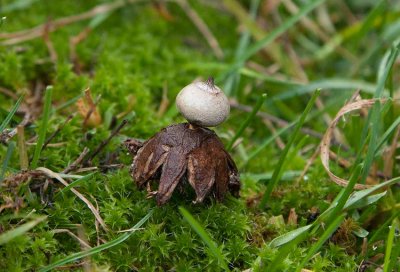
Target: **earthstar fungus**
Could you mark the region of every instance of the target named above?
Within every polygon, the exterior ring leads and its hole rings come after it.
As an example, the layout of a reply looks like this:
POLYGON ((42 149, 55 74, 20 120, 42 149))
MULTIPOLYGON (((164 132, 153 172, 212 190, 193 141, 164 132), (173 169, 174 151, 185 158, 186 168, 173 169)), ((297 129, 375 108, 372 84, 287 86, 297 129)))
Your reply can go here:
POLYGON ((174 190, 178 187, 182 188, 186 180, 196 192, 196 198, 195 203, 201 203, 209 195, 221 201, 228 192, 237 197, 240 189, 239 175, 235 163, 216 134, 204 126, 215 126, 221 123, 229 116, 229 102, 224 94, 213 82, 212 77, 206 82, 197 82, 190 84, 181 90, 176 99, 177 107, 180 113, 190 122, 171 125, 163 129, 148 140, 142 143, 134 139, 125 140, 125 145, 134 157, 130 172, 132 177, 139 188, 147 188, 149 198, 155 195, 158 205, 163 205, 169 200, 174 190), (159 184, 157 191, 152 191, 151 183, 158 180, 159 184))

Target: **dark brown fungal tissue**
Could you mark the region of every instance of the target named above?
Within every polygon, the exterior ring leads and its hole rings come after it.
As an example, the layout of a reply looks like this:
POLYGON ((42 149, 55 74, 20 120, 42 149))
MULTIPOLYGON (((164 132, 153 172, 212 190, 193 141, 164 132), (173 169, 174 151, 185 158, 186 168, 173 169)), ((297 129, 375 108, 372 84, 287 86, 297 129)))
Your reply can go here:
POLYGON ((172 194, 179 183, 188 182, 194 190, 196 194, 196 198, 195 203, 202 203, 206 196, 213 196, 218 200, 222 200, 228 192, 235 196, 239 196, 240 184, 239 177, 237 168, 233 160, 218 137, 212 130, 201 127, 194 127, 187 123, 182 123, 169 126, 163 129, 144 143, 139 142, 133 139, 129 139, 124 143, 134 158, 130 171, 131 175, 139 188, 147 188, 149 198, 155 195, 158 205, 163 205, 170 199, 172 194), (158 181, 158 191, 152 191, 151 183, 158 181))

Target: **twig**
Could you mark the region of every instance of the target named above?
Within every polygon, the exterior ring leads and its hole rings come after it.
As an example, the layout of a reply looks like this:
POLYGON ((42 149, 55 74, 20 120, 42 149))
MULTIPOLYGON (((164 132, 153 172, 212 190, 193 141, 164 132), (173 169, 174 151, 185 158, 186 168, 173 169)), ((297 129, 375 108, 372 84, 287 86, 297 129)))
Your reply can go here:
POLYGON ((0 87, 0 93, 4 93, 3 94, 8 96, 12 98, 14 100, 18 100, 19 97, 13 92, 10 90, 3 87, 0 87))
POLYGON ((298 186, 299 184, 306 174, 311 166, 314 162, 318 156, 320 151, 320 145, 318 145, 318 146, 311 157, 310 157, 305 166, 303 170, 300 175, 296 181, 295 185, 298 186))
POLYGON ((94 113, 94 116, 96 116, 96 120, 98 115, 99 115, 96 108, 101 98, 101 95, 98 95, 93 103, 90 95, 90 101, 88 98, 89 106, 90 107, 87 113, 83 122, 83 126, 86 126, 92 114, 94 113))
POLYGON ((29 165, 28 156, 27 152, 25 139, 24 132, 24 126, 19 125, 17 126, 18 140, 18 146, 20 162, 21 170, 25 170, 27 169, 29 165))
MULTIPOLYGON (((80 14, 69 16, 55 20, 53 22, 49 27, 47 31, 52 32, 64 26, 77 22, 84 20, 89 19, 103 13, 111 12, 124 6, 128 4, 132 4, 141 1, 139 0, 121 0, 110 3, 103 4, 96 6, 88 11, 80 14)), ((7 39, 0 43, 6 45, 11 45, 19 43, 37 38, 42 37, 46 27, 46 23, 32 28, 16 32, 10 33, 0 33, 0 39, 7 39)))
POLYGON ((157 116, 160 117, 165 113, 168 108, 170 102, 167 95, 168 91, 168 87, 166 82, 165 82, 163 87, 162 94, 162 99, 160 103, 159 108, 157 112, 157 116))
POLYGON ((75 36, 71 37, 69 41, 70 50, 70 54, 69 57, 71 62, 72 62, 75 73, 80 74, 82 69, 76 50, 77 45, 87 38, 92 29, 89 27, 87 27, 75 36))
MULTIPOLYGON (((300 20, 300 24, 301 24, 312 33, 316 34, 322 41, 326 42, 330 41, 331 37, 322 30, 317 23, 310 19, 306 16, 305 16, 300 20)), ((299 9, 297 5, 291 0, 283 0, 282 2, 283 4, 289 12, 293 15, 299 12, 299 9)), ((338 44, 337 48, 335 48, 338 53, 350 60, 355 61, 356 61, 356 59, 354 55, 344 48, 338 44)))
POLYGON ((70 115, 69 115, 63 124, 62 124, 48 137, 43 145, 42 150, 44 150, 55 136, 63 129, 68 122, 72 120, 72 119, 75 115, 75 113, 70 115))
POLYGON ((219 59, 222 59, 224 56, 222 49, 221 49, 217 40, 210 30, 207 25, 194 9, 191 7, 187 0, 175 0, 175 1, 186 13, 188 17, 198 29, 204 37, 213 51, 215 56, 219 59))
POLYGON ((99 155, 98 154, 110 141, 128 122, 128 120, 124 119, 118 127, 112 132, 108 138, 98 145, 98 146, 95 150, 88 158, 84 160, 83 165, 91 164, 90 163, 91 161, 95 156, 99 155))
MULTIPOLYGON (((17 128, 15 128, 10 131, 2 131, 4 132, 0 134, 0 143, 6 143, 17 134, 17 128)), ((24 118, 18 126, 22 126, 24 127, 29 123, 31 119, 31 115, 29 112, 25 112, 24 118)))
MULTIPOLYGON (((267 120, 269 120, 274 123, 275 123, 280 127, 284 127, 289 125, 290 123, 289 122, 285 120, 265 112, 260 111, 256 114, 261 118, 267 120)), ((322 139, 323 138, 323 134, 311 129, 312 128, 303 127, 299 130, 304 134, 309 135, 313 137, 318 139, 322 139)), ((229 105, 233 108, 243 111, 247 112, 251 112, 252 108, 252 107, 238 103, 237 101, 231 100, 229 105)), ((333 139, 332 141, 332 145, 339 146, 344 150, 347 151, 351 149, 348 146, 333 139)))
MULTIPOLYGON (((289 122, 285 120, 272 115, 265 112, 260 111, 256 114, 263 119, 269 120, 281 127, 285 127, 285 126, 289 125, 289 122)), ((231 99, 230 103, 231 107, 235 108, 239 110, 247 112, 251 112, 252 111, 252 107, 245 105, 237 103, 239 102, 233 101, 231 99)), ((323 135, 320 133, 309 128, 303 127, 301 130, 303 133, 319 139, 322 139, 323 135)))
POLYGON ((58 64, 57 63, 57 59, 58 59, 57 53, 51 40, 49 34, 49 30, 51 25, 51 21, 50 21, 45 24, 45 25, 43 33, 43 39, 49 52, 50 58, 54 65, 58 64))
MULTIPOLYGON (((274 126, 270 120, 266 119, 264 119, 264 123, 273 134, 276 135, 277 133, 277 132, 274 126)), ((275 139, 275 141, 278 147, 282 150, 284 149, 285 145, 280 136, 277 136, 275 139)))
POLYGON ((392 177, 394 164, 394 156, 396 152, 398 140, 400 137, 400 128, 399 126, 396 130, 393 138, 389 148, 388 149, 384 159, 384 174, 386 178, 388 178, 392 177))
POLYGON ((89 148, 85 147, 77 159, 65 169, 61 172, 64 174, 66 174, 78 168, 79 165, 81 165, 81 163, 86 155, 87 155, 90 150, 89 148))

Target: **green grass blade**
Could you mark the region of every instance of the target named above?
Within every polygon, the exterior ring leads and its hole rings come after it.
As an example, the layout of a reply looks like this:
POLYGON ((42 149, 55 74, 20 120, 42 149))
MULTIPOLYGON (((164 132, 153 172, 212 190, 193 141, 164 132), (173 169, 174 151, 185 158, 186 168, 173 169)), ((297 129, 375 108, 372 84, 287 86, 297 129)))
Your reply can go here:
POLYGON ((346 216, 342 214, 342 215, 336 217, 334 221, 328 226, 319 239, 315 244, 311 247, 306 256, 297 268, 295 272, 300 272, 301 270, 309 260, 321 247, 332 234, 340 225, 346 216))
POLYGON ((227 151, 230 151, 232 147, 235 142, 242 134, 247 127, 254 118, 261 107, 265 101, 267 97, 267 94, 263 93, 261 96, 258 100, 255 106, 252 110, 251 112, 246 119, 241 125, 237 132, 226 147, 227 151))
POLYGON ((354 205, 359 201, 367 196, 384 188, 400 182, 400 177, 397 177, 392 179, 374 186, 370 188, 355 192, 351 196, 346 202, 344 206, 345 209, 347 209, 354 205))
POLYGON ((382 224, 381 224, 377 230, 373 232, 369 239, 369 244, 371 244, 378 240, 381 234, 386 231, 390 223, 392 223, 394 219, 398 218, 400 215, 400 210, 396 212, 382 224))
MULTIPOLYGON (((239 60, 247 48, 250 42, 251 35, 249 31, 247 30, 242 33, 242 34, 238 45, 235 52, 235 61, 239 60)), ((240 74, 232 74, 228 76, 228 77, 225 81, 223 90, 225 90, 226 91, 228 96, 231 95, 232 91, 235 91, 240 81, 240 74)), ((255 20, 257 15, 257 12, 260 0, 252 0, 249 15, 251 20, 255 20)))
POLYGON ((214 255, 218 260, 222 268, 226 271, 230 271, 228 267, 224 257, 214 241, 212 239, 206 231, 194 217, 183 207, 179 207, 180 212, 184 218, 190 225, 193 229, 200 237, 209 248, 214 255))
POLYGON ((299 120, 296 120, 285 127, 280 129, 273 135, 268 138, 262 143, 260 144, 258 148, 251 153, 250 154, 242 164, 241 167, 245 166, 247 163, 255 157, 270 144, 278 137, 293 127, 298 121, 299 120))
POLYGON ((242 53, 241 57, 234 62, 231 69, 224 74, 223 77, 230 76, 238 71, 242 67, 245 62, 263 48, 264 48, 281 35, 289 29, 306 15, 325 1, 326 0, 313 0, 306 4, 301 8, 297 14, 291 16, 278 27, 272 31, 263 38, 249 47, 246 51, 242 53))
POLYGON ((303 231, 293 239, 286 244, 285 244, 280 248, 278 253, 276 256, 268 266, 266 269, 262 269, 261 265, 262 263, 263 262, 260 263, 259 268, 261 268, 257 271, 266 271, 271 272, 278 271, 282 271, 280 265, 288 256, 293 250, 295 248, 299 245, 298 244, 305 240, 308 236, 309 233, 307 231, 303 231))
POLYGON ((14 105, 6 117, 3 121, 0 126, 0 133, 4 132, 3 131, 7 126, 11 120, 15 113, 18 109, 23 99, 23 96, 21 96, 14 105))
POLYGON ((319 89, 315 91, 315 92, 308 103, 297 124, 293 132, 280 157, 270 182, 269 183, 266 190, 260 203, 260 207, 264 207, 268 200, 273 190, 276 186, 279 181, 278 177, 281 175, 282 167, 285 161, 290 148, 293 144, 300 129, 305 121, 307 116, 315 102, 320 93, 319 89))
POLYGON ((38 138, 33 157, 31 165, 31 168, 34 169, 38 166, 37 165, 43 145, 45 140, 48 122, 51 110, 51 103, 52 93, 53 87, 49 85, 46 89, 44 101, 44 108, 41 126, 40 125, 38 138))
POLYGON ((394 245, 391 251, 391 256, 387 271, 395 271, 394 269, 395 267, 399 267, 399 262, 398 258, 400 255, 400 244, 398 238, 393 238, 398 240, 393 242, 394 245))
POLYGON ((390 136, 395 130, 400 123, 400 116, 396 118, 396 119, 391 125, 385 132, 378 142, 375 149, 375 154, 377 153, 380 148, 387 140, 390 136))
POLYGON ((23 10, 28 8, 33 4, 39 0, 16 0, 11 3, 7 5, 4 5, 1 9, 2 14, 11 12, 23 10))
POLYGON ((386 247, 384 261, 384 265, 383 272, 387 272, 390 270, 388 270, 390 266, 391 254, 393 246, 394 236, 396 227, 395 226, 395 222, 393 219, 389 232, 386 244, 386 247))
POLYGON ((361 89, 363 93, 373 94, 376 89, 376 85, 359 80, 352 80, 336 78, 331 78, 329 79, 324 79, 311 82, 306 85, 299 85, 292 87, 287 87, 287 91, 284 91, 280 94, 274 96, 274 99, 285 100, 298 96, 310 93, 316 89, 316 88, 338 90, 346 90, 351 91, 355 89, 361 89))
POLYGON ((15 142, 11 141, 12 142, 9 142, 6 155, 2 164, 2 167, 0 175, 0 184, 3 179, 8 166, 8 164, 10 160, 16 145, 15 142))
POLYGON ((325 1, 326 0, 313 0, 315 1, 310 1, 301 8, 297 14, 291 16, 278 27, 268 34, 262 39, 251 46, 241 57, 238 62, 243 63, 250 58, 260 50, 265 47, 285 32, 300 20, 306 15, 325 1))
MULTIPOLYGON (((267 172, 265 173, 242 173, 241 176, 242 177, 245 179, 249 178, 250 179, 257 181, 262 181, 269 180, 272 178, 273 174, 273 172, 267 172)), ((292 180, 297 177, 301 175, 302 171, 298 171, 294 170, 296 171, 287 171, 283 172, 282 177, 281 175, 281 180, 292 180)))
POLYGON ((278 247, 289 242, 293 240, 304 233, 308 231, 313 225, 311 224, 296 229, 286 233, 280 236, 275 238, 271 241, 269 245, 272 247, 278 247))
MULTIPOLYGON (((380 124, 379 119, 381 111, 380 103, 378 100, 374 105, 369 111, 366 119, 365 124, 362 130, 361 135, 359 142, 357 155, 354 163, 354 167, 362 162, 362 156, 363 148, 366 144, 368 139, 368 130, 371 125, 370 133, 369 146, 373 147, 377 146, 377 137, 380 124)), ((394 61, 396 59, 398 52, 398 47, 393 47, 387 56, 382 60, 380 65, 380 69, 378 73, 378 81, 376 89, 374 93, 374 97, 379 98, 383 95, 385 84, 386 81, 394 61)), ((376 149, 374 148, 368 148, 363 164, 362 177, 359 183, 364 183, 367 177, 374 158, 376 149)))
MULTIPOLYGON (((376 101, 372 109, 371 110, 371 129, 369 142, 369 146, 372 147, 376 146, 378 137, 380 121, 379 119, 380 115, 381 109, 380 101, 376 101)), ((370 167, 371 167, 373 162, 375 153, 375 149, 373 148, 368 148, 366 156, 363 163, 363 170, 362 170, 360 183, 364 183, 369 174, 370 167)))
POLYGON ((24 234, 25 233, 47 218, 47 216, 41 216, 29 222, 19 226, 14 229, 7 231, 1 234, 0 235, 0 245, 4 244, 17 237, 24 234))
POLYGON ((340 196, 338 200, 336 205, 331 212, 327 220, 326 219, 326 224, 329 224, 341 213, 345 206, 347 201, 349 198, 351 193, 354 188, 355 184, 356 184, 358 179, 361 172, 361 165, 358 165, 352 175, 346 187, 343 192, 340 196))
POLYGON ((60 195, 68 191, 72 188, 79 185, 80 184, 86 181, 94 175, 94 173, 93 173, 82 177, 72 182, 67 186, 60 190, 55 196, 56 199, 59 195, 60 195))
POLYGON ((63 259, 57 261, 49 265, 44 267, 39 270, 40 272, 44 272, 52 270, 60 266, 77 260, 85 257, 90 256, 110 248, 119 244, 125 241, 151 217, 153 210, 151 210, 148 214, 141 219, 137 224, 132 227, 132 231, 125 233, 117 238, 113 240, 85 251, 77 252, 79 253, 72 254, 63 259))
POLYGON ((56 112, 75 104, 80 98, 84 97, 83 93, 76 96, 62 104, 58 106, 53 109, 53 112, 56 112))
POLYGON ((380 67, 378 73, 378 79, 377 88, 374 96, 375 98, 379 98, 382 96, 385 86, 387 79, 395 61, 396 60, 399 53, 399 49, 400 45, 399 44, 393 46, 388 54, 387 59, 386 56, 385 56, 380 64, 380 67))
MULTIPOLYGON (((386 81, 399 52, 398 44, 392 48, 387 58, 385 56, 380 65, 380 68, 378 72, 378 80, 377 87, 376 91, 374 95, 375 98, 381 98, 385 85, 386 81)), ((369 147, 373 147, 377 146, 377 139, 379 131, 380 122, 379 117, 380 117, 381 109, 380 101, 377 101, 371 109, 369 114, 371 117, 371 135, 369 143, 369 147)), ((361 178, 360 183, 364 183, 368 175, 374 159, 376 150, 375 148, 368 148, 366 156, 363 164, 364 166, 361 174, 361 178)), ((370 125, 367 122, 366 126, 370 125)))
MULTIPOLYGON (((280 101, 292 98, 292 97, 297 96, 303 95, 314 91, 315 89, 319 88, 323 90, 350 90, 359 89, 365 93, 372 94, 376 93, 377 85, 361 80, 350 79, 344 78, 328 78, 312 81, 306 84, 294 81, 288 80, 280 80, 268 75, 266 75, 245 67, 240 69, 240 73, 245 76, 256 79, 260 80, 266 83, 267 87, 272 89, 276 88, 282 92, 273 98, 281 100, 280 101)), ((387 89, 383 89, 384 93, 388 93, 387 89)))
POLYGON ((378 201, 388 193, 385 190, 384 192, 363 198, 353 204, 353 205, 346 207, 347 210, 351 210, 358 209, 369 206, 370 205, 378 201))

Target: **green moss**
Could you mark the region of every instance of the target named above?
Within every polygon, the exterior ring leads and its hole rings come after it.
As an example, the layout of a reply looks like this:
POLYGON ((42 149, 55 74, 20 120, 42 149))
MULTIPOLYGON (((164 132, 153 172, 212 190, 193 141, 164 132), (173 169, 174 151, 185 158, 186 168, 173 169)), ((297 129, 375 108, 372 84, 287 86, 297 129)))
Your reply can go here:
MULTIPOLYGON (((123 168, 97 172, 75 188, 97 207, 110 231, 105 231, 95 223, 95 217, 86 204, 70 191, 58 193, 63 186, 53 178, 44 192, 44 179, 34 179, 17 184, 14 188, 0 187, 0 206, 20 198, 24 204, 4 209, 0 215, 0 233, 11 230, 29 220, 32 214, 48 215, 47 220, 0 247, 0 271, 35 271, 48 264, 83 250, 78 240, 60 229, 67 229, 78 236, 78 228, 91 247, 115 239, 145 216, 151 208, 155 211, 147 223, 123 243, 84 259, 91 262, 92 269, 116 271, 220 271, 219 262, 203 241, 177 211, 179 206, 184 206, 205 229, 216 243, 233 271, 241 271, 253 267, 255 271, 264 271, 282 249, 270 247, 269 242, 278 236, 311 222, 312 210, 324 211, 341 189, 329 180, 319 160, 314 163, 303 180, 297 182, 296 177, 282 180, 264 210, 257 205, 269 179, 258 180, 254 174, 272 173, 282 150, 273 142, 240 170, 243 175, 241 198, 228 197, 222 204, 209 199, 202 205, 192 205, 193 191, 180 194, 177 190, 167 205, 158 208, 153 199, 146 199, 146 193, 137 189, 128 172, 132 159, 121 144, 128 136, 146 140, 163 127, 183 120, 174 110, 174 99, 179 90, 197 77, 220 76, 231 63, 243 25, 231 14, 212 1, 189 1, 215 35, 225 54, 224 60, 216 60, 206 40, 179 6, 174 3, 165 4, 174 20, 165 20, 151 3, 141 3, 128 5, 113 12, 75 47, 82 70, 78 75, 70 58, 70 39, 90 25, 90 20, 82 21, 60 28, 49 35, 58 57, 57 62, 53 64, 43 39, 39 38, 13 46, 0 46, 0 86, 20 95, 27 90, 41 90, 48 84, 54 85, 51 117, 47 129, 48 137, 73 113, 78 113, 51 142, 59 145, 46 147, 42 152, 38 165, 59 173, 75 160, 86 146, 93 151, 124 118, 130 121, 93 161, 93 167, 105 164, 124 164, 123 168), (101 96, 98 108, 103 121, 98 127, 82 127, 83 120, 74 102, 88 86, 93 97, 101 96), (157 113, 165 88, 170 102, 168 112, 160 117, 157 113), (298 225, 286 224, 292 207, 298 216, 298 225)), ((290 41, 303 65, 302 69, 311 81, 331 78, 364 80, 373 82, 384 47, 371 51, 366 46, 370 44, 388 44, 389 40, 380 37, 380 28, 388 29, 399 13, 394 8, 385 24, 379 21, 369 31, 376 34, 357 38, 356 34, 343 44, 349 52, 343 55, 343 48, 318 59, 324 44, 306 29, 294 26, 278 44, 283 47, 290 41), (348 54, 363 60, 361 69, 354 71, 348 54), (353 38, 360 48, 348 45, 353 38), (313 51, 305 46, 305 42, 317 50, 313 51)), ((13 32, 33 27, 46 21, 80 13, 106 1, 33 1, 22 9, 6 13, 7 19, 0 27, 0 32, 13 32)), ((358 250, 350 253, 345 246, 329 239, 305 267, 315 271, 354 271, 364 257, 360 251, 362 239, 354 238, 358 250)), ((292 85, 263 81, 242 75, 235 100, 246 105, 253 105, 260 94, 267 91, 269 97, 291 91, 292 85)), ((261 118, 256 118, 244 132, 242 144, 231 153, 239 166, 253 150, 273 134, 261 118)), ((301 113, 309 97, 290 95, 288 100, 278 101, 268 100, 261 110, 290 121, 301 113)), ((284 167, 285 171, 302 171, 321 139, 309 137, 297 140, 284 167)), ((351 117, 339 125, 347 140, 348 150, 334 147, 335 152, 346 158, 354 158, 363 122, 360 117, 351 117)), ((383 223, 393 211, 400 192, 395 188, 382 204, 376 204, 360 224, 372 233, 380 227, 369 222, 373 219, 383 223)), ((278 263, 277 271, 292 271, 303 259, 318 236, 311 233, 308 239, 298 245, 278 263)), ((248 115, 233 108, 230 119, 215 130, 226 144, 248 115)), ((324 113, 334 116, 353 90, 349 88, 340 93, 327 90, 321 98, 325 103, 324 113)), ((289 15, 281 6, 273 14, 261 9, 259 23, 268 33, 289 15)), ((263 53, 252 59, 270 70, 279 79, 296 81, 300 78, 289 78, 285 63, 273 63, 263 53)), ((340 5, 328 1, 327 7, 339 34, 345 32, 347 18, 342 18, 340 5)), ((305 126, 323 134, 327 126, 319 111, 305 126)), ((25 128, 25 138, 34 143, 41 122, 40 109, 37 119, 25 128)), ((0 121, 5 118, 14 101, 0 92, 0 121)), ((20 171, 19 158, 16 148, 7 166, 6 177, 20 171)), ((17 113, 7 128, 14 128, 24 117, 17 113)), ((334 172, 341 176, 349 176, 349 170, 333 167, 334 172)), ((0 145, 0 162, 6 157, 7 145, 0 145)), ((377 250, 367 256, 384 252, 384 244, 378 244, 377 250)), ((356 18, 365 18, 369 11, 359 11, 356 18)), ((27 155, 32 156, 35 146, 30 144, 27 155)), ((386 118, 387 126, 395 119, 394 115, 386 118)), ((285 144, 290 132, 280 136, 285 144)), ((26 101, 32 100, 32 94, 26 94, 26 101)), ((247 0, 240 2, 248 9, 247 0)), ((395 104, 392 112, 399 112, 395 104)), ((397 164, 393 173, 398 174, 397 164)), ((398 79, 394 72, 394 83, 398 79)))

